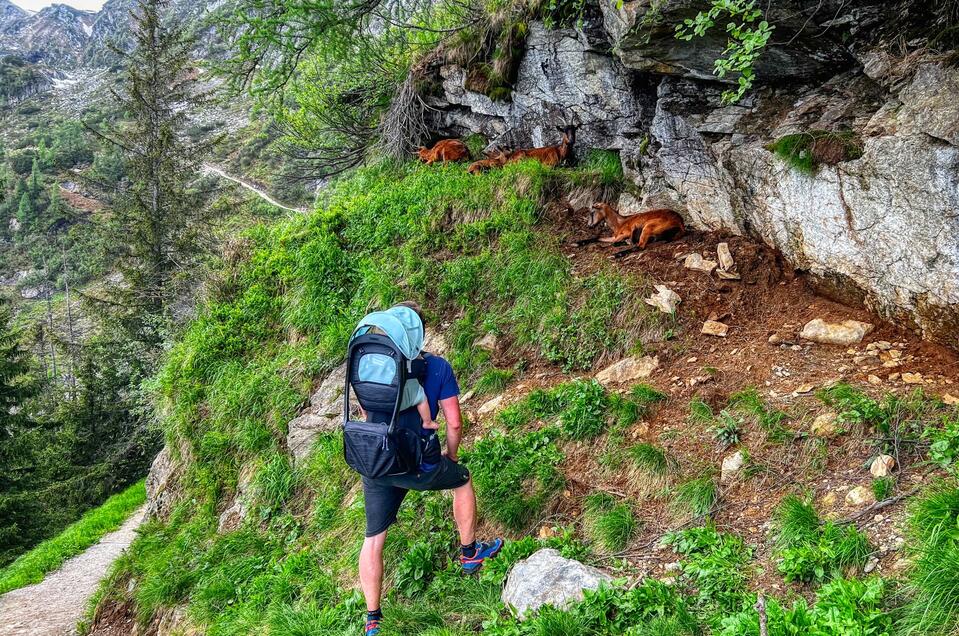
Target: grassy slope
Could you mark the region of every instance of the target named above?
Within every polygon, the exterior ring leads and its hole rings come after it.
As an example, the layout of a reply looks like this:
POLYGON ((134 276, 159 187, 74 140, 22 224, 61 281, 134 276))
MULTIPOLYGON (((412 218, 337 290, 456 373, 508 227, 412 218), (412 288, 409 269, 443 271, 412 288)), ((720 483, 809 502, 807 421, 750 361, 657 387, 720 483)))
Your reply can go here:
POLYGON ((104 535, 117 529, 145 500, 144 484, 142 480, 122 492, 112 496, 99 506, 87 512, 78 520, 56 536, 41 543, 0 571, 0 594, 41 581, 47 573, 57 569, 67 559, 78 554, 101 539, 104 535))
MULTIPOLYGON (((283 448, 286 425, 307 396, 313 379, 337 363, 352 325, 366 310, 414 296, 447 324, 452 360, 463 381, 498 390, 529 361, 547 361, 571 372, 588 368, 603 353, 616 356, 642 347, 635 335, 655 322, 641 303, 647 282, 609 271, 574 274, 544 216, 545 203, 567 180, 605 182, 604 174, 563 173, 529 163, 473 178, 461 168, 369 168, 335 186, 314 214, 255 230, 235 245, 203 311, 171 353, 154 386, 171 448, 186 448, 193 459, 183 480, 185 492, 168 523, 145 524, 141 537, 116 566, 104 595, 133 604, 143 623, 170 607, 188 603, 190 620, 210 634, 354 634, 363 608, 355 588, 356 562, 364 516, 355 476, 342 464, 339 434, 322 435, 305 465, 292 467, 283 448), (231 498, 241 469, 254 470, 254 503, 247 523, 233 533, 217 534, 217 514, 231 498), (471 346, 488 331, 506 339, 515 355, 515 368, 495 369, 489 355, 471 346)), ((562 489, 564 448, 608 434, 601 460, 614 470, 646 471, 651 490, 664 490, 677 461, 650 444, 628 445, 624 430, 664 398, 642 385, 623 397, 590 382, 579 381, 540 391, 500 412, 496 424, 508 432, 488 434, 465 451, 486 515, 517 538, 480 577, 462 578, 452 564, 455 535, 444 495, 411 493, 387 544, 388 620, 385 634, 446 636, 479 632, 508 635, 759 633, 749 582, 753 551, 739 539, 704 525, 666 538, 683 564, 675 587, 651 579, 636 588, 603 590, 569 612, 546 611, 520 626, 506 614, 498 596, 508 565, 545 544, 572 556, 624 568, 612 555, 629 541, 639 526, 629 501, 601 491, 589 496, 583 536, 570 527, 548 540, 526 536, 562 489)), ((882 634, 891 630, 888 587, 882 579, 846 580, 844 566, 862 564, 864 541, 851 529, 828 524, 820 531, 815 509, 798 500, 780 514, 776 552, 783 574, 820 585, 816 604, 770 599, 771 633, 882 634)), ((718 494, 710 474, 679 484, 672 497, 679 517, 709 511, 718 494)), ((958 614, 917 577, 901 625, 927 629, 921 603, 941 606, 946 626, 958 614)), ((744 392, 727 408, 751 414, 772 437, 789 437, 780 413, 767 409, 754 393, 744 392)), ((823 397, 870 426, 882 427, 883 408, 851 390, 823 397)), ((916 532, 919 557, 952 542, 920 520, 916 532)), ((939 521, 959 512, 959 491, 946 484, 937 507, 939 521)), ((707 409, 698 416, 718 425, 730 417, 707 409)))

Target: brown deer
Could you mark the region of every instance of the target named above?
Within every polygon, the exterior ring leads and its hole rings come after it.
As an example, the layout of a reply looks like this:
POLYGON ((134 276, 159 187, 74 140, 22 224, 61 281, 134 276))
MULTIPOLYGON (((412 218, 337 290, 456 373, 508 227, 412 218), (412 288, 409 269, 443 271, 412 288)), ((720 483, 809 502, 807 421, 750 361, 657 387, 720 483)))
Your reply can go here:
POLYGON ((472 163, 468 166, 467 171, 471 174, 477 174, 489 169, 497 167, 501 167, 507 163, 508 157, 507 153, 501 149, 494 152, 485 153, 486 158, 472 163))
POLYGON ((593 204, 588 227, 594 227, 604 220, 612 231, 612 236, 597 238, 600 242, 613 244, 628 241, 635 247, 617 253, 617 255, 637 249, 643 250, 650 240, 657 238, 677 239, 684 235, 686 229, 682 217, 677 213, 668 209, 653 209, 635 215, 623 216, 605 202, 598 202, 593 204))
POLYGON ((526 159, 534 159, 549 167, 553 167, 558 165, 565 161, 575 140, 575 132, 576 128, 572 125, 565 128, 558 127, 556 128, 564 133, 560 145, 546 147, 515 150, 509 154, 508 159, 511 162, 526 159))
POLYGON ((437 161, 442 161, 443 163, 459 161, 469 157, 469 152, 465 144, 461 141, 457 139, 445 139, 436 143, 432 148, 420 147, 417 152, 419 159, 429 165, 437 161))

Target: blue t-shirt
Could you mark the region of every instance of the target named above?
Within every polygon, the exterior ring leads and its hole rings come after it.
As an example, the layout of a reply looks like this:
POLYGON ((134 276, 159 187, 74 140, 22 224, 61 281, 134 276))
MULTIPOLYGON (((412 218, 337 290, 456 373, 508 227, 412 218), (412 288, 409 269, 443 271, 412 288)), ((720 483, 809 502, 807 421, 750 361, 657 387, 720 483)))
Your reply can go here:
POLYGON ((434 419, 438 416, 439 408, 439 401, 459 395, 460 390, 451 365, 442 357, 426 353, 424 357, 426 362, 423 386, 430 408, 431 414, 434 419))
MULTIPOLYGON (((451 365, 442 357, 424 352, 425 368, 422 383, 431 414, 434 420, 439 415, 439 401, 459 395, 460 391, 451 365)), ((422 472, 430 472, 438 466, 441 460, 441 451, 438 439, 435 435, 436 431, 423 429, 418 413, 414 408, 406 410, 400 414, 398 421, 407 426, 413 425, 414 421, 420 424, 420 433, 425 442, 422 461, 420 468, 422 472)))

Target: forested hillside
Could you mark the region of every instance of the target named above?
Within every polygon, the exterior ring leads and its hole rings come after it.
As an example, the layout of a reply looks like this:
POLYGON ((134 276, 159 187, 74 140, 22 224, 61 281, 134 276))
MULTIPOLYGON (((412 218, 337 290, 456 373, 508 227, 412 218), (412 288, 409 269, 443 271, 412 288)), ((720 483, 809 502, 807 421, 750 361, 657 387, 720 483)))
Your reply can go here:
MULTIPOLYGON (((9 295, 0 324, 0 567, 4 592, 37 581, 117 527, 143 496, 135 483, 146 475, 144 519, 131 546, 109 567, 78 628, 87 634, 360 634, 366 609, 357 578, 365 520, 363 487, 343 458, 342 399, 347 341, 363 315, 411 299, 424 308, 428 350, 449 360, 458 381, 466 431, 459 459, 469 470, 478 497, 480 538, 504 536, 506 547, 475 576, 462 572, 448 493, 409 493, 387 540, 381 636, 780 635, 948 635, 959 629, 957 518, 959 257, 958 9, 954 1, 441 0, 199 3, 113 0, 93 15, 49 11, 68 26, 42 56, 37 14, 0 16, 1 72, 14 79, 4 95, 0 176, 0 266, 9 295), (649 211, 666 230, 627 229, 649 211), (455 160, 429 147, 457 138, 455 160), (621 231, 620 245, 596 239, 621 231)), ((10 611, 10 629, 41 626, 49 592, 39 591, 10 611)))

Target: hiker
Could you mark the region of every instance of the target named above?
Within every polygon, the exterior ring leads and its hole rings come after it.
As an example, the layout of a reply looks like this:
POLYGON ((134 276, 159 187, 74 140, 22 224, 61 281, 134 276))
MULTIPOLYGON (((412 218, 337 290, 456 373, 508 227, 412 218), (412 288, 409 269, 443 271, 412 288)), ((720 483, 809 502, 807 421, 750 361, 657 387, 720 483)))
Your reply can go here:
MULTIPOLYGON (((479 570, 485 561, 496 556, 504 544, 500 538, 482 542, 475 541, 476 501, 469 471, 458 463, 458 453, 462 432, 462 421, 458 396, 459 388, 451 365, 440 356, 423 353, 417 373, 430 411, 430 423, 442 411, 447 425, 446 450, 442 453, 435 431, 423 428, 421 416, 414 407, 402 410, 396 418, 399 428, 418 428, 422 454, 419 465, 405 474, 394 474, 373 478, 362 476, 366 519, 365 539, 359 557, 360 582, 367 606, 365 636, 377 636, 383 618, 380 605, 383 574, 383 552, 388 528, 396 521, 398 511, 408 490, 424 491, 453 490, 453 514, 460 538, 460 563, 464 573, 471 574, 479 570)), ((398 320, 407 330, 397 337, 407 349, 402 353, 412 359, 422 346, 424 326, 419 306, 412 302, 404 302, 387 310, 386 314, 398 320)), ((392 337, 392 329, 383 330, 392 337)), ((383 317, 384 324, 390 319, 383 317)))

